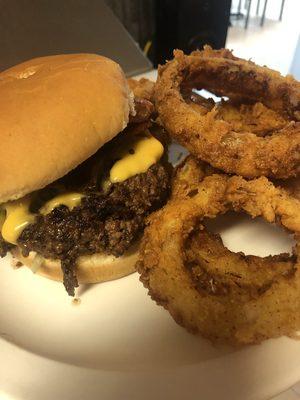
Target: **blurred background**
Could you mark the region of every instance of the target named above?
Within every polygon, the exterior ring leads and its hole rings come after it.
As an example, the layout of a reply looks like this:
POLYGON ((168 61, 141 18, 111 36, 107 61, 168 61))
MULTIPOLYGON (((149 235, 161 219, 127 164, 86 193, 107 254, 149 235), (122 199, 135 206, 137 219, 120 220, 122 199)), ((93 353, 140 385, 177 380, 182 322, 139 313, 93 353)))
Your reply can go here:
POLYGON ((300 80, 300 46, 299 41, 300 25, 298 20, 300 13, 300 0, 122 0, 0 0, 0 69, 2 70, 17 63, 33 57, 50 54, 80 52, 92 52, 104 54, 114 59, 121 64, 128 76, 142 73, 171 58, 173 48, 181 48, 187 53, 208 44, 215 48, 227 47, 233 49, 235 54, 247 58, 252 58, 258 63, 267 65, 278 70, 284 74, 292 73, 300 80))
POLYGON ((155 66, 172 57, 172 49, 181 47, 186 53, 209 44, 214 48, 227 47, 234 50, 236 55, 246 58, 254 58, 258 63, 266 65, 278 70, 284 74, 293 73, 300 79, 300 51, 297 47, 300 31, 300 0, 191 0, 181 1, 177 0, 155 1, 148 0, 144 2, 123 0, 122 1, 108 0, 106 2, 111 8, 147 55, 155 66))
POLYGON ((284 74, 292 73, 298 79, 300 79, 300 45, 299 41, 300 27, 299 19, 300 13, 300 0, 257 0, 239 1, 232 1, 231 14, 232 12, 231 23, 228 32, 226 43, 226 47, 233 49, 237 55, 246 58, 253 58, 257 63, 268 66, 279 71, 284 74), (238 16, 240 5, 242 17, 238 16), (247 22, 247 13, 249 12, 248 24, 247 22))

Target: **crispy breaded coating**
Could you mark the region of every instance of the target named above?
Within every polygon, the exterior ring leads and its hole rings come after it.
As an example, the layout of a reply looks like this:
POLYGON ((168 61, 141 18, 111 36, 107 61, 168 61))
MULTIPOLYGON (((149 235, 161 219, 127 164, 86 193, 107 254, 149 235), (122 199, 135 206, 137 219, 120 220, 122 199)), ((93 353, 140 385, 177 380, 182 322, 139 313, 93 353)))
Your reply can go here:
POLYGON ((129 86, 132 91, 134 95, 134 99, 135 115, 130 115, 130 123, 139 123, 147 121, 153 116, 155 110, 153 102, 153 98, 154 82, 151 81, 145 78, 138 80, 131 78, 128 81, 129 86))
POLYGON ((174 53, 174 59, 160 67, 154 93, 155 104, 160 121, 170 135, 199 159, 208 162, 213 166, 228 173, 234 173, 249 178, 264 176, 276 178, 286 178, 296 176, 300 171, 300 83, 291 77, 283 77, 277 72, 233 56, 229 50, 215 50, 207 47, 202 51, 197 51, 187 55, 177 49, 174 53), (220 96, 229 97, 230 101, 223 104, 204 103, 186 101, 186 94, 193 89, 206 89, 220 96))

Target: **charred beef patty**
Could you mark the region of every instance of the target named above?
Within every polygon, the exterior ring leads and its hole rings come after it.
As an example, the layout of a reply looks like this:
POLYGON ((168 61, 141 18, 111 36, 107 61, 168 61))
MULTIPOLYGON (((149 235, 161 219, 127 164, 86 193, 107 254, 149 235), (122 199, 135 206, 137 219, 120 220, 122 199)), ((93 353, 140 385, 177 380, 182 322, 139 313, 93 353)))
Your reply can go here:
POLYGON ((28 255, 30 251, 35 251, 46 258, 61 260, 64 277, 64 284, 69 295, 74 295, 74 289, 78 284, 74 267, 78 256, 103 252, 117 256, 121 256, 142 233, 147 215, 164 204, 168 196, 170 186, 169 171, 160 163, 156 163, 145 173, 134 176, 123 182, 111 185, 107 193, 87 193, 80 205, 71 211, 65 206, 60 206, 47 215, 39 215, 34 223, 25 228, 18 240, 18 244, 21 248, 24 256, 28 255))
MULTIPOLYGON (((108 180, 109 169, 116 160, 110 156, 118 146, 122 146, 122 142, 129 140, 128 135, 136 134, 137 126, 121 135, 100 149, 95 155, 64 177, 38 192, 33 196, 30 210, 36 215, 35 222, 27 226, 18 238, 17 243, 25 257, 32 251, 46 258, 60 260, 63 273, 65 287, 69 295, 74 296, 75 289, 78 285, 76 274, 76 260, 79 256, 99 253, 111 254, 115 256, 121 256, 139 237, 142 233, 145 225, 145 218, 153 211, 159 208, 166 202, 169 195, 172 169, 164 153, 160 161, 150 167, 146 172, 135 175, 122 182, 111 184, 108 180), (69 190, 78 191, 84 195, 79 206, 71 210, 63 204, 55 208, 49 213, 45 215, 38 212, 41 206, 56 195, 69 190)), ((15 246, 4 241, 0 233, 0 256, 2 257, 15 246)), ((158 139, 166 145, 162 137, 158 139)))

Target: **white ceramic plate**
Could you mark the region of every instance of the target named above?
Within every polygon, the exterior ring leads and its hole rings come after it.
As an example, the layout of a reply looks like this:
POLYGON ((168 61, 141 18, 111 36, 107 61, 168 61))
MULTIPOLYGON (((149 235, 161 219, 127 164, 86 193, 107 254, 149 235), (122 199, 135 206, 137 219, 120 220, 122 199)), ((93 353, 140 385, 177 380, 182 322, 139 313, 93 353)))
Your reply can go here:
MULTIPOLYGON (((289 387, 300 379, 300 342, 285 338, 267 341, 260 345, 237 350, 215 347, 202 339, 189 334, 175 324, 168 313, 151 301, 136 274, 113 282, 81 287, 79 293, 81 304, 74 305, 60 284, 37 276, 24 267, 16 270, 10 266, 9 257, 0 262, 0 290, 1 296, 0 319, 0 399, 25 400, 140 399, 149 400, 154 398, 191 399, 200 398, 205 400, 226 398, 231 400, 266 399, 289 387)), ((220 218, 218 228, 223 227, 223 237, 225 244, 235 251, 242 249, 260 255, 283 251, 289 248, 290 242, 283 234, 279 235, 276 229, 258 220, 253 224, 245 217, 220 218)))
MULTIPOLYGON (((233 400, 254 400, 267 399, 291 386, 300 379, 300 342, 285 338, 267 341, 260 345, 236 350, 228 348, 217 348, 201 338, 193 336, 175 324, 169 314, 151 300, 135 274, 117 281, 81 287, 78 294, 81 299, 80 305, 73 305, 61 284, 36 276, 27 268, 12 269, 9 257, 0 261, 0 400, 114 400, 193 399, 214 400, 224 399, 233 400)), ((233 251, 242 250, 262 256, 289 250, 291 244, 284 235, 258 220, 251 224, 247 218, 232 216, 218 219, 218 225, 210 228, 223 228, 222 236, 225 244, 233 251)), ((154 79, 155 72, 146 75, 154 79)))

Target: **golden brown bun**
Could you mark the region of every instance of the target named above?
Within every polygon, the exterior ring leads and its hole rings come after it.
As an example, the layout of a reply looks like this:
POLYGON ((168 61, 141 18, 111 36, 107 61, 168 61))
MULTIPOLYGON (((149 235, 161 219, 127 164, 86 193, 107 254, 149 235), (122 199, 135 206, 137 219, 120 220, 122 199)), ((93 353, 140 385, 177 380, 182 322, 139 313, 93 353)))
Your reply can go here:
POLYGON ((26 194, 41 188, 63 176, 92 155, 103 145, 119 133, 127 125, 132 99, 126 80, 120 66, 111 60, 101 56, 92 54, 74 54, 43 57, 25 62, 0 73, 0 107, 1 111, 0 126, 1 137, 0 154, 0 203, 22 197, 26 194))
MULTIPOLYGON (((115 257, 111 255, 96 254, 89 256, 83 256, 78 259, 77 269, 76 273, 79 283, 95 283, 107 281, 123 277, 135 271, 135 266, 138 256, 138 246, 136 245, 121 257, 115 257)), ((41 266, 37 269, 36 273, 47 278, 58 281, 62 281, 63 277, 60 265, 60 261, 45 259, 41 266)), ((13 256, 19 260, 23 264, 29 267, 32 267, 33 260, 36 254, 32 251, 28 257, 23 257, 18 248, 14 248, 12 251, 13 256)))

